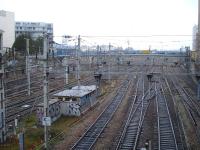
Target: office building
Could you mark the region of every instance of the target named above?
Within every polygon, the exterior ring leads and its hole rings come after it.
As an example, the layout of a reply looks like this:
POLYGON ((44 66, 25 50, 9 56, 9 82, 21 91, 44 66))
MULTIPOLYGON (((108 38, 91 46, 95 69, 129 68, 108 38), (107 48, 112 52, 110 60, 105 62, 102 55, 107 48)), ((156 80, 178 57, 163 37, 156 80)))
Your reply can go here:
POLYGON ((16 22, 15 25, 15 36, 18 37, 19 35, 26 34, 30 35, 35 41, 38 37, 42 37, 44 33, 45 34, 48 34, 49 40, 50 42, 53 41, 53 24, 51 23, 34 22, 33 22, 16 22))

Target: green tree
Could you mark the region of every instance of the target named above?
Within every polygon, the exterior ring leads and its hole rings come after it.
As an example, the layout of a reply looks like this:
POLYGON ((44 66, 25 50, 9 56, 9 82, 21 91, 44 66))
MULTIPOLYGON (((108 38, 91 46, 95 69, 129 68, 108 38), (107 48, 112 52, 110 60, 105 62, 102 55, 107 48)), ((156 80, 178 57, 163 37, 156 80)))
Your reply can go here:
POLYGON ((40 52, 43 48, 43 38, 42 37, 38 37, 34 42, 34 45, 35 51, 33 51, 38 53, 40 49, 40 52))
POLYGON ((24 34, 20 35, 16 38, 14 43, 12 47, 13 48, 15 48, 16 52, 21 52, 19 53, 25 54, 26 52, 26 38, 29 39, 29 47, 30 53, 34 52, 34 45, 35 41, 32 39, 30 35, 27 35, 24 34))

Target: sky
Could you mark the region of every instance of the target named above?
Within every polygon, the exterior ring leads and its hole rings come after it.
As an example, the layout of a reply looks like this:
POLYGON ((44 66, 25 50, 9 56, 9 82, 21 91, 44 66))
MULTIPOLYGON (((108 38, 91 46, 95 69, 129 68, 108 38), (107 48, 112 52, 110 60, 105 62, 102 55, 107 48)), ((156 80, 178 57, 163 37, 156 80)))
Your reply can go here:
POLYGON ((95 44, 99 42, 106 43, 110 42, 118 46, 123 45, 127 45, 127 42, 131 46, 144 49, 152 45, 151 47, 160 48, 166 47, 167 48, 171 48, 179 46, 183 44, 187 45, 191 44, 192 36, 179 37, 175 36, 169 37, 131 37, 135 36, 164 35, 192 35, 192 29, 195 23, 197 25, 198 15, 198 0, 0 0, 0 9, 15 12, 15 21, 29 21, 53 23, 54 27, 54 35, 57 36, 57 40, 61 40, 58 37, 64 35, 75 35, 73 36, 81 35, 82 37, 91 36, 84 39, 85 42, 91 43, 95 44), (111 37, 105 37, 97 38, 97 36, 111 36, 111 37), (126 36, 118 38, 113 37, 114 36, 126 36))

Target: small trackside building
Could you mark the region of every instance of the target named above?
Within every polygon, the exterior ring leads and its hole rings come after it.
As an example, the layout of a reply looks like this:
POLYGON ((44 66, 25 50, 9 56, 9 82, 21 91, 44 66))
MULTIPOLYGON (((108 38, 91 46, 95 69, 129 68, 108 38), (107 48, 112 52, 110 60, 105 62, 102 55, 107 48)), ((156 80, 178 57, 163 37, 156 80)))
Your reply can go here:
MULTIPOLYGON (((57 120, 61 115, 68 116, 79 116, 89 109, 92 106, 96 103, 96 85, 92 85, 90 86, 76 86, 71 89, 64 90, 55 94, 54 93, 54 98, 49 100, 49 112, 48 116, 51 117, 51 122, 53 122, 57 120)), ((41 103, 37 105, 36 114, 38 120, 38 124, 42 124, 42 120, 44 113, 44 103, 41 103)))
POLYGON ((89 109, 92 106, 96 103, 96 85, 93 85, 89 86, 76 86, 71 89, 68 89, 55 94, 54 93, 54 97, 60 101, 61 105, 61 111, 64 116, 79 116, 89 109))

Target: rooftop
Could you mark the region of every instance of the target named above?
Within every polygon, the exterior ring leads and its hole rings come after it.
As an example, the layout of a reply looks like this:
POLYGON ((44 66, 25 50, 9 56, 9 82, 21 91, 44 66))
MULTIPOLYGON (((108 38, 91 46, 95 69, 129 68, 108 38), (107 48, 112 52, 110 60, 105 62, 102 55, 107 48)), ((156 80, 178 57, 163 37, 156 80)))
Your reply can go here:
MULTIPOLYGON (((49 105, 51 105, 59 101, 56 99, 50 99, 49 101, 49 105)), ((43 102, 41 103, 40 103, 36 106, 42 106, 43 108, 44 104, 43 102)))
POLYGON ((54 95, 54 96, 59 97, 82 97, 96 90, 96 85, 91 85, 89 86, 76 86, 71 89, 68 89, 55 94, 54 95))

